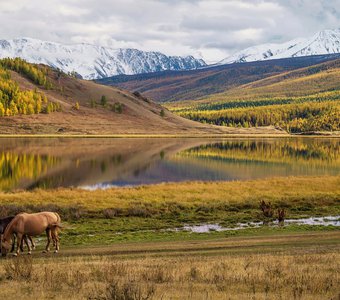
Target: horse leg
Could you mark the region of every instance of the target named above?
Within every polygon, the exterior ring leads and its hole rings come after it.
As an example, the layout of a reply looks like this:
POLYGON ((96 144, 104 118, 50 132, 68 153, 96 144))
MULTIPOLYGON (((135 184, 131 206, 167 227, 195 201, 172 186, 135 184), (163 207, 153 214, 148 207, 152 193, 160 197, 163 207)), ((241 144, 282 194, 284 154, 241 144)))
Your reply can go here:
MULTIPOLYGON (((26 235, 23 235, 23 237, 21 241, 20 248, 21 252, 24 252, 24 240, 26 243, 26 235)), ((27 243, 26 244, 27 246, 27 243)))
POLYGON ((18 256, 20 254, 21 246, 23 235, 24 234, 18 233, 17 234, 17 246, 16 255, 18 256))
MULTIPOLYGON (((31 253, 31 248, 28 241, 28 236, 26 235, 24 235, 24 239, 22 240, 24 240, 26 245, 27 245, 28 251, 29 256, 31 253)), ((22 244, 23 246, 23 241, 22 244)))
POLYGON ((15 249, 15 240, 16 234, 13 234, 13 240, 11 250, 10 252, 13 253, 15 249))
POLYGON ((52 230, 52 236, 55 248, 55 251, 53 252, 58 253, 59 249, 59 244, 58 229, 59 228, 55 227, 52 230))
POLYGON ((49 228, 47 228, 46 231, 47 240, 47 244, 45 250, 43 252, 45 253, 50 251, 50 248, 49 248, 51 241, 52 236, 51 233, 51 229, 49 228))
POLYGON ((28 236, 28 238, 31 244, 33 250, 35 250, 36 246, 31 236, 28 236))

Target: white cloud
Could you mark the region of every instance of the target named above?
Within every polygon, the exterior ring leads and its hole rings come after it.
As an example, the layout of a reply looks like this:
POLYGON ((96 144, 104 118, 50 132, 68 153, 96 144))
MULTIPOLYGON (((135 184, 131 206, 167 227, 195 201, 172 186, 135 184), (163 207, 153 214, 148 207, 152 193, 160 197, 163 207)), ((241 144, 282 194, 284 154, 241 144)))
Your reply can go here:
POLYGON ((66 43, 77 43, 82 42, 95 43, 112 47, 131 47, 147 50, 156 50, 172 55, 184 55, 193 54, 200 55, 209 62, 217 61, 242 48, 266 42, 281 42, 293 38, 310 35, 321 29, 339 27, 339 14, 340 0, 201 0, 57 0, 10 0, 0 0, 0 38, 14 38, 24 36, 66 43))

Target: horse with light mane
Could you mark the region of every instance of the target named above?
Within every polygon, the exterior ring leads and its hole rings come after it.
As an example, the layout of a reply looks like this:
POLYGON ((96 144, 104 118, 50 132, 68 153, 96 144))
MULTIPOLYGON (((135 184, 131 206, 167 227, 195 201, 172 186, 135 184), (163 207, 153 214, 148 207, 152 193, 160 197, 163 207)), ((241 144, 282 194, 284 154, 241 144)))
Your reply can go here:
MULTIPOLYGON (((36 236, 42 234, 45 230, 47 238, 47 244, 44 252, 48 252, 50 249, 49 247, 52 239, 55 249, 55 253, 57 253, 59 249, 59 241, 58 232, 61 227, 61 218, 57 213, 53 212, 41 212, 37 213, 30 214, 26 213, 21 213, 15 216, 6 228, 2 238, 1 248, 1 252, 4 257, 9 250, 11 246, 11 239, 14 234, 17 236, 17 246, 16 255, 20 254, 20 246, 23 239, 25 235, 30 236, 36 236)), ((31 254, 31 249, 28 244, 28 253, 31 254)))

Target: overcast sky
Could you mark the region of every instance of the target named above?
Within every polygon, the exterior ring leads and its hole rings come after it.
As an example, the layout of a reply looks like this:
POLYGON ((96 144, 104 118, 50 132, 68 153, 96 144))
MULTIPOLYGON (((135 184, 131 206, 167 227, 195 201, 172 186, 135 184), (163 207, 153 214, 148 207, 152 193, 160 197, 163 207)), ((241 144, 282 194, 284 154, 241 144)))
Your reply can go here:
POLYGON ((8 39, 22 37, 29 37, 69 44, 83 42, 98 44, 115 48, 122 47, 130 47, 146 50, 156 50, 171 55, 185 55, 192 54, 197 57, 201 56, 208 62, 218 61, 232 54, 238 50, 261 43, 274 42, 283 42, 293 38, 308 36, 322 29, 334 29, 340 27, 340 0, 200 0, 0 0, 0 39, 8 39))

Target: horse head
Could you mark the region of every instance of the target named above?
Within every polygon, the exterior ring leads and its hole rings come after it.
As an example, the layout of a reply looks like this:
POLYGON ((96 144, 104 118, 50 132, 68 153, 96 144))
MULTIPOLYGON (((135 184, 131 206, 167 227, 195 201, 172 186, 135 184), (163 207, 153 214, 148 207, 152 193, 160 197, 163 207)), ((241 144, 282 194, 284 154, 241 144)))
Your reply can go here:
POLYGON ((1 252, 2 256, 6 256, 11 247, 11 240, 5 240, 2 236, 1 241, 1 252))

